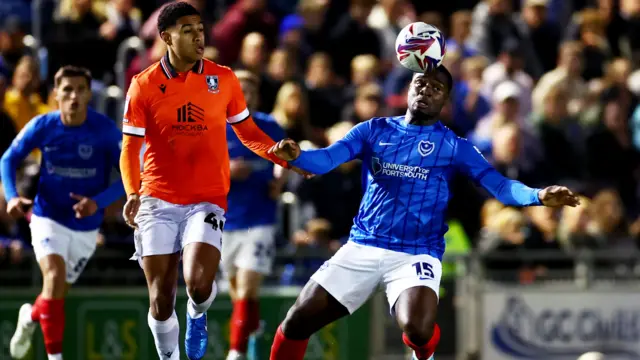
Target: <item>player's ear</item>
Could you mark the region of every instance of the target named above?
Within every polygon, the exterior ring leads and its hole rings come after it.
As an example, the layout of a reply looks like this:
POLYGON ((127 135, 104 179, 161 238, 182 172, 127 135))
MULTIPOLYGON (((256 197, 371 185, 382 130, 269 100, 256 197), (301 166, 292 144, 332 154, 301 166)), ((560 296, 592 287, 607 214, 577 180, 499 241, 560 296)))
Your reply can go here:
POLYGON ((171 40, 171 36, 169 32, 170 31, 164 31, 160 33, 160 35, 162 39, 168 47, 169 46, 170 46, 172 41, 171 40))

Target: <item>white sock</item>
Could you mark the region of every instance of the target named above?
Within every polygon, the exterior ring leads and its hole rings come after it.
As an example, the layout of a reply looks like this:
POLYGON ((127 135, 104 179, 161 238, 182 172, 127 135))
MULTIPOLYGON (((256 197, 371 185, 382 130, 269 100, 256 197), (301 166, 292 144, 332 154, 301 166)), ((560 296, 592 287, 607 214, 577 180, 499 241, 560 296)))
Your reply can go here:
POLYGON ((171 317, 164 321, 159 321, 153 318, 149 311, 148 318, 148 323, 154 338, 159 357, 162 360, 180 360, 179 347, 179 322, 175 310, 171 317))
POLYGON ((60 353, 58 354, 48 354, 48 360, 63 360, 62 354, 60 353))
POLYGON ((235 350, 230 350, 226 359, 227 360, 242 360, 246 359, 245 354, 243 354, 235 350))
POLYGON ((189 294, 189 299, 187 305, 187 311, 189 315, 192 319, 196 319, 202 316, 208 309, 211 305, 215 298, 217 294, 217 284, 214 282, 212 286, 211 294, 210 294, 209 298, 200 304, 196 304, 191 298, 189 294))

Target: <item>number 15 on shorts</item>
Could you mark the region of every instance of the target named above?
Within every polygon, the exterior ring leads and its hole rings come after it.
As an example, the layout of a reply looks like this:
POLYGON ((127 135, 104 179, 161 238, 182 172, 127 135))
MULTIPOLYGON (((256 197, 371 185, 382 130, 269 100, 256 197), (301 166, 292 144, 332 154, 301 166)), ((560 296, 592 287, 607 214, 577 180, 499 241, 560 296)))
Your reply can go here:
POLYGON ((416 274, 419 278, 421 280, 430 280, 434 279, 434 276, 433 269, 432 265, 426 262, 417 262, 412 264, 416 272, 416 274))

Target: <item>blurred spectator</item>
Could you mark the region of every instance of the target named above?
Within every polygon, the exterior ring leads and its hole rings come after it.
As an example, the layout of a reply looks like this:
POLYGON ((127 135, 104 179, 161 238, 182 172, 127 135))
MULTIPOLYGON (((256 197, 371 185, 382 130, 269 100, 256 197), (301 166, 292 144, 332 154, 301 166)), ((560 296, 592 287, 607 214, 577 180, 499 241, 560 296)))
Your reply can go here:
POLYGON ((470 11, 462 10, 452 14, 450 21, 451 21, 450 30, 450 36, 447 40, 447 51, 458 51, 464 59, 477 54, 476 50, 469 45, 468 43, 471 32, 472 15, 470 11))
MULTIPOLYGON (((332 61, 328 54, 324 53, 315 53, 310 58, 305 77, 305 84, 308 90, 309 108, 309 120, 312 127, 318 129, 327 129, 340 120, 341 110, 344 100, 344 88, 338 86, 332 65, 332 61)), ((318 145, 323 145, 323 142, 318 142, 321 137, 317 135, 311 140, 318 145)))
POLYGON ((625 210, 619 193, 613 189, 604 189, 594 196, 589 207, 589 216, 591 220, 588 228, 588 232, 599 244, 603 244, 605 249, 622 253, 628 253, 637 249, 637 244, 634 238, 630 235, 629 231, 628 224, 625 218, 625 210))
POLYGON ((425 23, 430 24, 443 31, 446 33, 447 28, 441 13, 434 11, 426 11, 418 14, 418 20, 425 23))
POLYGON ((606 65, 605 70, 604 85, 607 87, 605 91, 613 96, 615 96, 624 113, 624 117, 630 117, 633 110, 637 104, 638 100, 636 96, 630 91, 627 85, 627 81, 631 74, 632 66, 629 60, 624 58, 616 58, 606 65))
POLYGON ((128 38, 137 35, 141 27, 142 15, 139 9, 134 7, 134 0, 111 0, 104 5, 104 15, 108 23, 112 24, 115 29, 116 34, 114 42, 119 43, 128 38))
POLYGON ((577 38, 582 42, 584 50, 583 54, 584 58, 584 63, 582 75, 585 80, 589 80, 602 76, 604 64, 611 56, 611 49, 606 37, 606 20, 603 15, 597 9, 586 9, 576 15, 575 18, 579 30, 577 38))
POLYGON ((147 50, 144 57, 136 56, 131 62, 129 66, 126 71, 126 85, 127 90, 132 78, 143 70, 148 66, 154 63, 159 61, 165 54, 167 50, 166 44, 162 39, 158 33, 156 36, 152 46, 147 50))
MULTIPOLYGON (((326 219, 331 225, 329 232, 329 238, 336 240, 348 236, 355 216, 358 210, 362 196, 361 179, 361 166, 358 159, 341 165, 327 174, 304 181, 297 192, 303 204, 311 205, 312 209, 310 217, 314 219, 326 219), (340 206, 336 207, 337 202, 340 206)), ((327 130, 327 140, 332 144, 344 137, 354 124, 347 122, 341 122, 327 130)))
POLYGON ((638 151, 633 146, 625 110, 620 103, 616 94, 612 92, 604 100, 604 108, 602 114, 602 122, 587 139, 587 168, 590 180, 598 184, 603 184, 612 186, 619 191, 629 209, 636 210, 637 200, 637 187, 638 181, 637 176, 640 159, 638 151))
POLYGON ((266 0, 240 0, 228 10, 223 17, 214 27, 212 33, 212 38, 215 46, 219 49, 220 53, 219 62, 224 65, 232 65, 237 61, 239 54, 242 41, 246 34, 257 32, 263 35, 269 48, 275 47, 278 30, 278 25, 274 16, 266 8, 266 0))
POLYGON ((116 56, 118 30, 116 25, 106 20, 100 13, 97 4, 92 0, 62 0, 59 4, 55 19, 55 25, 53 30, 44 41, 49 49, 49 68, 56 69, 64 65, 74 65, 89 68, 94 79, 102 79, 108 74, 112 76, 113 66, 116 56))
POLYGON ((278 90, 284 82, 292 80, 298 75, 298 68, 296 60, 292 52, 286 49, 281 48, 273 51, 270 55, 266 70, 261 79, 260 88, 260 95, 261 103, 258 111, 267 113, 271 112, 275 103, 278 90))
POLYGON ((355 98, 352 105, 347 105, 344 110, 343 119, 350 122, 355 125, 361 122, 366 121, 374 117, 382 116, 383 105, 382 90, 378 84, 374 83, 370 83, 358 87, 355 98))
POLYGON ((367 26, 367 19, 376 0, 350 0, 349 11, 341 17, 334 28, 329 31, 328 38, 329 44, 328 51, 331 56, 335 73, 345 81, 351 78, 350 73, 350 69, 351 61, 355 56, 363 54, 372 54, 379 58, 381 54, 381 46, 379 38, 375 31, 367 26))
POLYGON ((520 106, 520 116, 527 116, 531 110, 531 96, 533 88, 533 81, 531 77, 523 71, 524 57, 521 46, 516 40, 511 39, 503 44, 496 62, 488 66, 483 73, 483 94, 490 99, 496 88, 499 84, 508 80, 516 83, 520 88, 519 102, 520 106))
MULTIPOLYGON (((6 78, 0 74, 0 154, 2 154, 8 149, 17 133, 16 126, 11 118, 4 109, 4 102, 7 85, 6 78)), ((5 211, 0 202, 0 204, 0 212, 5 211)))
POLYGON ((259 76, 262 72, 268 56, 264 35, 254 32, 246 35, 242 43, 242 47, 240 52, 239 63, 233 68, 246 69, 259 76))
POLYGON ((487 59, 481 56, 468 57, 462 62, 461 69, 461 79, 455 84, 452 97, 453 107, 453 123, 449 125, 455 132, 461 136, 466 137, 469 132, 474 129, 478 121, 485 116, 491 111, 491 102, 482 93, 482 75, 488 64, 487 59))
POLYGON ((311 127, 309 122, 308 103, 306 95, 300 85, 294 82, 286 82, 278 91, 275 104, 271 114, 285 132, 287 137, 296 141, 300 141, 311 138, 311 127))
POLYGON ((19 60, 26 52, 26 47, 23 42, 25 31, 19 17, 15 16, 10 16, 5 18, 0 29, 0 75, 11 77, 19 60))
POLYGON ((490 159, 495 168, 505 176, 522 182, 534 186, 541 184, 540 179, 541 174, 536 167, 537 164, 527 152, 524 144, 529 135, 521 130, 515 123, 507 123, 496 128, 492 137, 490 159))
POLYGON ((29 56, 25 56, 20 59, 17 65, 12 81, 12 85, 6 93, 4 97, 4 109, 14 122, 16 130, 19 131, 34 117, 49 111, 48 106, 44 104, 42 99, 37 92, 40 84, 39 67, 35 59, 29 56))
POLYGON ((286 49, 295 55, 298 60, 298 64, 303 68, 314 49, 311 46, 306 40, 305 20, 300 15, 294 14, 288 16, 283 19, 280 25, 278 39, 278 46, 286 49))
POLYGON ((599 242, 599 240, 605 240, 596 238, 589 232, 592 221, 591 215, 589 211, 591 202, 587 197, 581 196, 579 205, 575 207, 566 207, 562 209, 558 232, 558 237, 560 245, 567 251, 575 251, 585 249, 595 250, 603 247, 605 244, 599 242))
POLYGON ((569 113, 574 115, 583 110, 583 102, 587 92, 587 85, 581 76, 582 68, 582 46, 580 42, 573 41, 569 41, 561 44, 559 53, 558 66, 554 69, 543 76, 538 82, 532 93, 533 105, 533 111, 538 112, 542 111, 544 104, 544 99, 551 88, 555 87, 560 84, 564 84, 569 92, 568 107, 569 113))
POLYGON ((405 0, 380 0, 373 8, 367 19, 368 26, 375 30, 379 36, 381 49, 381 68, 386 73, 396 64, 398 64, 395 49, 395 42, 400 30, 411 22, 410 18, 411 14, 411 4, 405 0))
POLYGON ((558 57, 558 46, 562 37, 562 33, 558 24, 550 20, 548 16, 548 6, 549 0, 525 0, 522 12, 522 17, 524 21, 535 52, 542 68, 543 73, 555 68, 558 57))
POLYGON ((469 45, 477 51, 492 60, 498 58, 501 53, 504 53, 504 45, 508 42, 514 42, 519 44, 522 56, 527 59, 527 63, 521 66, 526 67, 526 71, 532 78, 539 78, 542 74, 542 68, 539 62, 523 21, 512 10, 512 0, 486 0, 479 3, 475 8, 472 17, 472 28, 469 45))
POLYGON ((575 181, 582 178, 584 166, 582 159, 583 143, 585 136, 576 119, 570 117, 568 111, 569 96, 565 84, 559 84, 546 93, 542 113, 533 113, 533 121, 536 125, 537 134, 543 151, 545 175, 544 180, 550 183, 576 184, 565 182, 571 180, 575 181))

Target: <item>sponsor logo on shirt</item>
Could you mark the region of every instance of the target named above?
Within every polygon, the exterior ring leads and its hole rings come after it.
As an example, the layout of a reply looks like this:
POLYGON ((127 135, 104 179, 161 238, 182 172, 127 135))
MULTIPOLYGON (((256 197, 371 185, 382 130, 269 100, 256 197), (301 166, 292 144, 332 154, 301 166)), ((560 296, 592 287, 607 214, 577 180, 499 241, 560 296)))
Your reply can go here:
POLYGON ((377 157, 372 157, 372 168, 374 176, 389 176, 403 178, 413 178, 421 180, 427 180, 430 170, 421 167, 401 164, 396 164, 382 161, 377 157))
POLYGON ((176 120, 177 124, 173 124, 172 128, 175 134, 187 136, 200 136, 206 131, 208 131, 208 126, 204 123, 205 113, 204 109, 190 102, 178 108, 177 109, 177 116, 176 120))
POLYGON ((55 175, 63 177, 79 179, 77 178, 88 178, 95 177, 97 173, 97 168, 78 168, 62 167, 58 167, 49 162, 46 162, 46 170, 49 175, 55 175))

